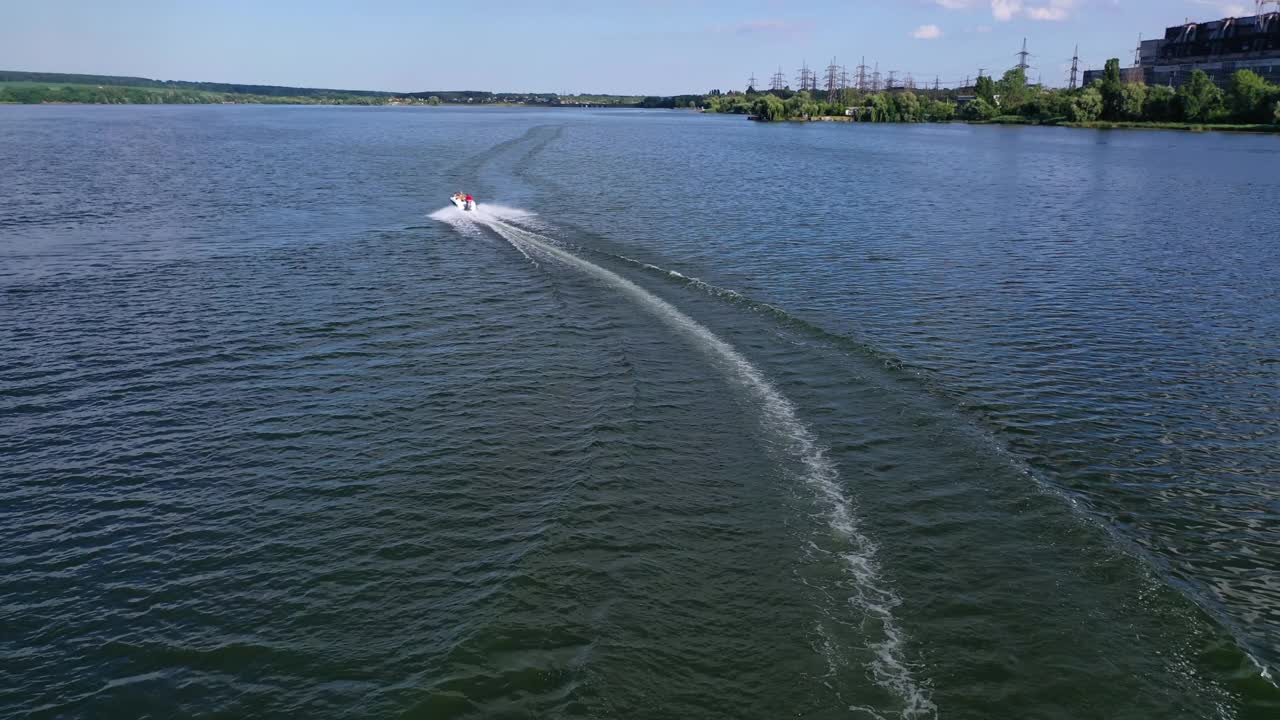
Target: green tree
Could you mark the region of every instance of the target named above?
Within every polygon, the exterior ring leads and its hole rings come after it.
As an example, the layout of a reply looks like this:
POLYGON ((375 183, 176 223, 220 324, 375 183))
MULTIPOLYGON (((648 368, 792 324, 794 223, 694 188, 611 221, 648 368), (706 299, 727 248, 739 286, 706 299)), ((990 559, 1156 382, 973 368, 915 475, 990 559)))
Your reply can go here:
POLYGON ((1249 70, 1239 70, 1232 75, 1230 86, 1226 96, 1227 104, 1234 119, 1241 122, 1266 122, 1271 109, 1270 99, 1276 88, 1268 83, 1260 76, 1249 70))
POLYGON ((1025 100, 1017 109, 1017 113, 1028 118, 1039 119, 1053 116, 1053 97, 1051 93, 1040 90, 1033 89, 1028 94, 1025 100))
POLYGON ((766 94, 759 97, 753 105, 753 113, 759 120, 772 122, 785 119, 786 115, 786 107, 782 100, 771 94, 766 94))
POLYGON ((893 102, 889 93, 877 93, 869 98, 869 104, 872 109, 870 118, 872 122, 898 122, 896 103, 893 102))
POLYGON ((784 103, 787 117, 800 117, 803 113, 803 108, 812 102, 812 97, 808 91, 800 91, 787 98, 784 103))
POLYGON ((1280 101, 1277 101, 1274 107, 1273 114, 1273 122, 1278 125, 1280 125, 1280 101))
POLYGON ((28 104, 38 104, 46 101, 50 93, 49 87, 33 86, 18 86, 8 88, 9 97, 12 102, 28 104))
POLYGON ((990 120, 997 116, 999 111, 995 106, 982 97, 978 97, 963 106, 960 111, 961 117, 966 120, 975 121, 985 121, 990 120))
POLYGON ((1145 85, 1134 83, 1128 83, 1121 86, 1119 106, 1119 118, 1134 121, 1142 120, 1144 116, 1144 109, 1147 99, 1147 89, 1145 85))
POLYGON ((1028 98, 1029 92, 1025 72, 1022 68, 1014 68, 1007 71, 1002 78, 995 86, 999 96, 1001 110, 1007 113, 1014 113, 1028 98))
POLYGON ((1074 122, 1090 122, 1096 120, 1102 115, 1103 103, 1102 95, 1099 89, 1094 87, 1089 87, 1080 92, 1074 99, 1071 106, 1069 116, 1074 122))
POLYGON ((1046 117, 1052 117, 1057 118, 1070 117, 1071 113, 1071 109, 1075 96, 1075 92, 1064 90, 1051 91, 1045 93, 1043 99, 1043 106, 1046 117))
POLYGON ((903 122, 918 122, 922 119, 921 114, 921 105, 917 96, 912 91, 905 91, 893 95, 893 100, 896 110, 898 121, 903 122))
POLYGON ((433 95, 428 97, 426 101, 427 104, 433 106, 437 106, 442 104, 442 100, 437 96, 433 95))
POLYGON ((1223 93, 1210 79, 1207 74, 1200 70, 1194 70, 1187 83, 1180 87, 1177 94, 1183 117, 1188 121, 1197 122, 1202 122, 1210 120, 1222 110, 1224 105, 1223 93))
POLYGON ((988 104, 993 106, 997 103, 995 99, 996 91, 995 82, 988 76, 980 76, 975 85, 975 93, 976 97, 983 100, 988 104))
POLYGON ((1118 120, 1123 118, 1123 84, 1121 76, 1119 59, 1113 58, 1106 61, 1103 78, 1096 83, 1103 103, 1101 117, 1108 120, 1118 120))
POLYGON ((926 104, 925 112, 927 120, 934 122, 949 122, 955 117, 956 111, 956 104, 947 101, 937 100, 929 100, 926 104))
POLYGON ((1175 92, 1169 86, 1152 86, 1147 88, 1146 102, 1143 113, 1144 119, 1159 122, 1168 122, 1180 119, 1180 113, 1175 92))

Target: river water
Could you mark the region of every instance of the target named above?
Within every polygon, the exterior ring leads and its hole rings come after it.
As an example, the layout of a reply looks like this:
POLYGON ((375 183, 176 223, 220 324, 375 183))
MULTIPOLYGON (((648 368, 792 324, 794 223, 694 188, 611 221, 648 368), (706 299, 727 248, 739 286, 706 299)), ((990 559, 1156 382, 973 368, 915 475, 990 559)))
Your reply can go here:
POLYGON ((770 125, 680 112, 414 108, 218 107, 0 107, 0 716, 20 718, 258 717, 995 718, 1276 718, 1280 713, 1280 210, 1275 203, 1280 137, 958 126, 770 125), (478 214, 441 209, 456 189, 478 196, 478 214))

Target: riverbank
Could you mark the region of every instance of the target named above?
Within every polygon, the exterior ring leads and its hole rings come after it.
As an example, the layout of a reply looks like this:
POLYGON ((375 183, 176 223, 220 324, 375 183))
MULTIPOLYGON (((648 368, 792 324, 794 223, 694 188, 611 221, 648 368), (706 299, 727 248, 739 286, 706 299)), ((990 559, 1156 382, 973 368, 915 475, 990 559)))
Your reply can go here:
MULTIPOLYGON (((1123 122, 1101 121, 1075 122, 1063 118, 1031 119, 1018 116, 1002 116, 984 121, 961 120, 921 123, 888 123, 893 124, 949 124, 1047 126, 1089 129, 1173 130, 1192 132, 1235 132, 1269 134, 1280 134, 1280 125, 1264 124, 1189 123, 1181 122, 1123 122)), ((772 122, 816 122, 865 123, 850 116, 815 116, 786 118, 772 122)), ((771 122, 752 114, 747 120, 761 122, 771 122)))
POLYGON ((1280 125, 1273 124, 1221 123, 1164 122, 1118 121, 1073 121, 1063 118, 1034 119, 1017 116, 1002 116, 986 121, 967 121, 973 124, 1026 125, 1052 126, 1089 129, 1128 129, 1151 130, 1173 130, 1195 132, 1217 131, 1222 132, 1239 132, 1280 134, 1280 125))

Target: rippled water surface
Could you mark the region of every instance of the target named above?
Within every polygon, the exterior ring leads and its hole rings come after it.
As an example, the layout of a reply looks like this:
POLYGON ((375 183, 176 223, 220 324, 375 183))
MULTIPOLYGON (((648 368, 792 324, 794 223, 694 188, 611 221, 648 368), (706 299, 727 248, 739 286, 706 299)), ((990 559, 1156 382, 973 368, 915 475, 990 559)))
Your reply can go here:
POLYGON ((995 718, 1277 718, 1280 709, 1280 283, 1277 137, 956 126, 755 125, 739 118, 638 111, 218 107, 0 107, 0 716, 20 718, 258 717, 995 718), (482 201, 474 216, 441 207, 461 188, 482 201))

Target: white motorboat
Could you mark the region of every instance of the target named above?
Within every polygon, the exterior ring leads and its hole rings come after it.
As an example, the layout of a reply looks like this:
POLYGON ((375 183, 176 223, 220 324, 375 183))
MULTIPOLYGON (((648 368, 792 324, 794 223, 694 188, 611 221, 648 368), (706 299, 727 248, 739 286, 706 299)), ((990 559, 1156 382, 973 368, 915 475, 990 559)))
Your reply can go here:
POLYGON ((476 206, 474 199, 468 200, 464 200, 455 196, 450 198, 451 203, 456 207, 464 211, 471 211, 475 210, 476 206))

